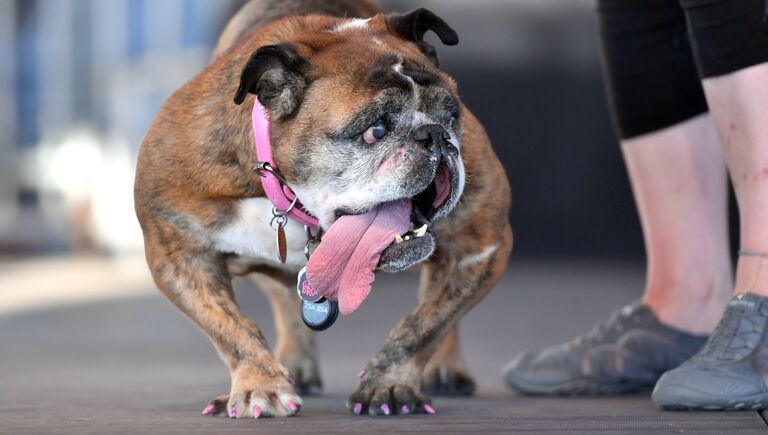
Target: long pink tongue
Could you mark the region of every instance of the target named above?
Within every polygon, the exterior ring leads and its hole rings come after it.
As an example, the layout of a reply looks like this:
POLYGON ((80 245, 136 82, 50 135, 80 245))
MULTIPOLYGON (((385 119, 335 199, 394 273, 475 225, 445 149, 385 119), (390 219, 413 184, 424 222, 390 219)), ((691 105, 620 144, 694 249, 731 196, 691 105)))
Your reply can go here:
POLYGON ((307 278, 314 289, 330 299, 338 299, 340 312, 346 315, 353 313, 369 295, 374 278, 374 272, 383 250, 393 242, 395 235, 406 233, 410 228, 411 199, 403 199, 383 204, 365 214, 343 216, 336 220, 323 237, 322 241, 310 258, 307 268, 307 278))

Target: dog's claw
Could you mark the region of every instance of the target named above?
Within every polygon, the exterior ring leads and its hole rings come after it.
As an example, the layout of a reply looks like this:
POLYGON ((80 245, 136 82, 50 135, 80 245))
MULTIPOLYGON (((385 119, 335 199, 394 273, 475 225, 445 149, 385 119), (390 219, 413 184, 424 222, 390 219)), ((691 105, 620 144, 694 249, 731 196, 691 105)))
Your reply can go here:
POLYGON ((422 413, 433 413, 435 409, 426 410, 425 405, 432 402, 430 398, 422 394, 414 387, 407 385, 394 385, 387 382, 370 382, 371 374, 369 373, 358 390, 351 394, 347 401, 348 409, 356 415, 366 410, 368 415, 384 415, 388 416, 399 415, 406 415, 422 413))
POLYGON ((202 415, 208 416, 214 414, 216 407, 215 408, 214 404, 208 404, 201 412, 202 415))
POLYGON ((258 419, 261 415, 261 410, 259 406, 255 405, 254 404, 253 411, 253 417, 254 419, 258 419))
POLYGON ((238 414, 238 413, 237 409, 233 407, 230 411, 230 418, 237 418, 238 414))
POLYGON ((365 376, 366 372, 366 370, 365 369, 361 369, 359 373, 358 374, 358 378, 361 379, 365 376))
POLYGON ((424 408, 427 413, 432 415, 436 414, 436 412, 434 408, 429 404, 424 404, 424 408))

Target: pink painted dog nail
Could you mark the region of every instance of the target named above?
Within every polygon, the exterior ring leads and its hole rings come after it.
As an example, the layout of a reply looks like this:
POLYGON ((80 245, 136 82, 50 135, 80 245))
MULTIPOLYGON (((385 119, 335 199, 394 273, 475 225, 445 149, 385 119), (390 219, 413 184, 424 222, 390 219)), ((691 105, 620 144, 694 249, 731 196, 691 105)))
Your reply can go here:
POLYGON ((216 408, 215 407, 213 404, 209 404, 201 411, 202 415, 209 415, 213 414, 216 408))
POLYGON ((429 404, 425 404, 424 407, 425 411, 429 414, 435 414, 436 412, 434 408, 429 404))
POLYGON ((366 370, 365 369, 361 369, 359 373, 358 374, 358 378, 363 378, 365 376, 366 372, 366 370))
POLYGON ((384 404, 380 406, 380 408, 384 414, 388 416, 389 414, 390 416, 391 412, 388 404, 384 404))
POLYGON ((253 411, 253 417, 254 419, 258 419, 259 418, 261 414, 261 410, 259 406, 255 405, 254 404, 253 411))
POLYGON ((410 410, 408 406, 407 405, 403 405, 401 408, 401 414, 406 415, 408 415, 410 412, 410 410))
POLYGON ((286 404, 291 411, 296 412, 298 408, 298 407, 293 401, 289 400, 286 403, 286 404))
POLYGON ((361 413, 362 409, 362 404, 360 403, 355 403, 355 405, 353 407, 353 412, 358 415, 361 413))
POLYGON ((238 414, 238 413, 237 409, 233 407, 230 411, 230 418, 237 418, 238 414))

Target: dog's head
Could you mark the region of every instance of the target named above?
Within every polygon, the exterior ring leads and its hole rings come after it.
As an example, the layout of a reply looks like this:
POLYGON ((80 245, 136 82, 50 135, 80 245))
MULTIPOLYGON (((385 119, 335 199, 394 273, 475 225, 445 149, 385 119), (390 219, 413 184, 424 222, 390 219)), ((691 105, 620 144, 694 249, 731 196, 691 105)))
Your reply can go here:
POLYGON ((270 29, 276 43, 261 47, 253 52, 243 69, 234 103, 243 103, 249 93, 257 95, 270 116, 274 154, 277 165, 308 211, 317 217, 325 229, 342 215, 365 213, 381 204, 404 198, 412 199, 414 228, 422 228, 402 242, 393 244, 383 252, 379 268, 390 271, 402 270, 429 257, 435 248, 433 223, 447 216, 456 206, 463 192, 465 176, 461 154, 463 121, 455 82, 438 68, 438 59, 434 47, 423 40, 426 31, 432 31, 447 45, 458 44, 458 36, 448 24, 429 10, 420 9, 407 14, 378 15, 370 19, 339 19, 315 16, 292 18, 275 23, 270 29))

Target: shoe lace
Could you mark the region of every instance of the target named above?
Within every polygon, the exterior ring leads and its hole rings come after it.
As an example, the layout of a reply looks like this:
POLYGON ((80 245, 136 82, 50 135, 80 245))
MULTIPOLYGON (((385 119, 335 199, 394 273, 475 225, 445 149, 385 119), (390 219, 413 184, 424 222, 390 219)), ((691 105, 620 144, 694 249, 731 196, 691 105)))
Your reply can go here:
POLYGON ((755 310, 740 304, 729 304, 720 322, 702 350, 701 356, 722 361, 734 361, 741 360, 751 355, 757 347, 762 338, 768 316, 768 304, 762 304, 761 309, 755 310))
POLYGON ((575 348, 593 344, 593 343, 606 341, 607 337, 613 337, 623 332, 626 328, 626 324, 632 320, 636 312, 634 305, 628 305, 613 313, 608 320, 601 324, 596 325, 587 333, 577 337, 571 341, 571 346, 575 348))

